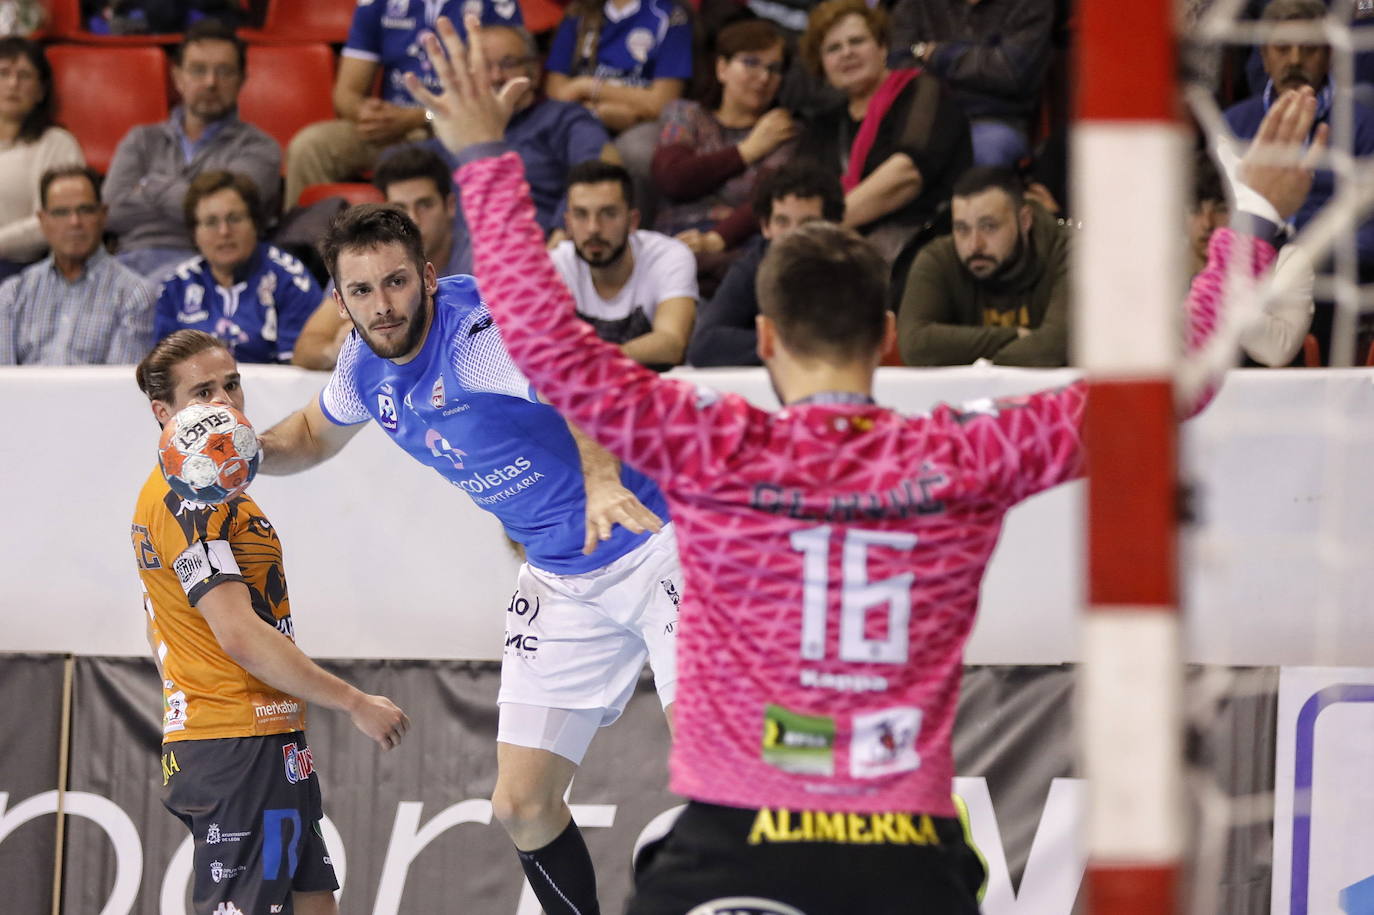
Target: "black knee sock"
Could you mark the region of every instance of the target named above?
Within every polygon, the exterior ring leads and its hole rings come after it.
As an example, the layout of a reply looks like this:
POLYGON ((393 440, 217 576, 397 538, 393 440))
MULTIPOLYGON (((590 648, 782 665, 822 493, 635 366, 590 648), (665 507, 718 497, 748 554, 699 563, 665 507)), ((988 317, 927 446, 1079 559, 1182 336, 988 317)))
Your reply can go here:
POLYGON ((546 846, 533 851, 517 851, 526 876, 546 915, 599 915, 594 869, 586 845, 576 824, 570 821, 564 831, 546 846))

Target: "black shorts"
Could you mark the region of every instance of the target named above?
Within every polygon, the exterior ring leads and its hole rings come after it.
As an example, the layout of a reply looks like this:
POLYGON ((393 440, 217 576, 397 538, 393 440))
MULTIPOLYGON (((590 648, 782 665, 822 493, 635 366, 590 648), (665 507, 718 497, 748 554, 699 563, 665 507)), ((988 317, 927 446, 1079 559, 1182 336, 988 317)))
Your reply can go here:
POLYGON ((985 875, 980 859, 966 843, 959 820, 908 814, 823 814, 811 811, 750 810, 694 802, 690 802, 659 847, 640 857, 634 896, 627 909, 628 915, 891 915, 978 915, 977 896, 985 875))
POLYGON ((291 892, 333 891, 339 887, 320 829, 322 801, 312 756, 301 731, 280 735, 171 742, 162 745, 163 804, 190 828, 194 842, 193 873, 193 912, 208 915, 227 902, 226 910, 251 915, 292 912, 291 892))

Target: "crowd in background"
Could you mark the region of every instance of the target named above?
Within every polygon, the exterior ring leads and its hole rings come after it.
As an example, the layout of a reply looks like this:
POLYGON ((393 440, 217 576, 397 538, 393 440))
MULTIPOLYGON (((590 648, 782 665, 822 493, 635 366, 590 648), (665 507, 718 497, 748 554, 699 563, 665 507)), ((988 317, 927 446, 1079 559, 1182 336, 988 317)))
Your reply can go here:
MULTIPOLYGON (((420 227, 427 255, 440 277, 472 270, 471 245, 448 158, 405 86, 407 74, 433 83, 417 39, 440 16, 479 10, 493 83, 527 79, 505 139, 523 159, 547 245, 585 320, 635 358, 653 367, 755 365, 753 277, 770 242, 810 219, 834 220, 863 233, 891 266, 889 305, 898 313, 899 345, 890 364, 1061 366, 1071 363, 1069 266, 1073 245, 1065 143, 1074 20, 1068 0, 699 0, 571 0, 555 28, 531 36, 518 0, 360 0, 328 91, 336 118, 304 126, 284 144, 239 116, 238 97, 248 71, 245 43, 234 29, 254 24, 272 0, 127 0, 83 7, 83 26, 95 34, 182 33, 167 50, 176 103, 165 122, 134 126, 120 142, 103 176, 84 164, 80 124, 57 125, 54 79, 41 35, 0 39, 0 277, 0 364, 132 363, 173 329, 200 328, 228 342, 239 360, 330 368, 349 327, 313 244, 348 200, 312 193, 322 185, 370 181, 374 197, 402 207, 420 227)), ((1251 53, 1241 48, 1208 62, 1232 131, 1246 139, 1279 90, 1311 84, 1330 116, 1329 47, 1277 39, 1251 53)), ((1313 364, 1312 262, 1295 250, 1284 258, 1300 292, 1271 309, 1266 326, 1243 341, 1252 365, 1313 364)), ((1226 164, 1202 152, 1191 209, 1178 222, 1199 267, 1211 230, 1227 220, 1226 164)), ((1251 1, 1247 14, 1277 23, 1325 17, 1323 0, 1251 1)), ((1355 153, 1374 154, 1374 120, 1356 102, 1355 153)), ((1333 192, 1326 172, 1295 221, 1300 228, 1333 192)), ((33 4, 8 0, 12 29, 34 28, 33 4)), ((1374 249, 1373 222, 1358 232, 1361 265, 1374 249)), ((91 92, 138 92, 138 85, 89 86, 91 92)))

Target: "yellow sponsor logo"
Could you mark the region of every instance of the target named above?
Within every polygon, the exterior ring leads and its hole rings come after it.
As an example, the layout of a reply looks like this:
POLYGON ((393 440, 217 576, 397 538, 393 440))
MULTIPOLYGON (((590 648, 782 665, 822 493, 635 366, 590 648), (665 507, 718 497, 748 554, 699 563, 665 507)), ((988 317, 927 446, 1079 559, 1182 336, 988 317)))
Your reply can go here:
POLYGON ((174 753, 170 751, 161 755, 162 781, 162 785, 166 786, 174 773, 179 772, 180 768, 174 753))
POLYGON ((881 813, 865 814, 840 812, 773 810, 762 808, 757 813, 747 841, 752 845, 764 843, 829 842, 852 844, 883 844, 931 846, 941 844, 930 816, 904 813, 881 813))

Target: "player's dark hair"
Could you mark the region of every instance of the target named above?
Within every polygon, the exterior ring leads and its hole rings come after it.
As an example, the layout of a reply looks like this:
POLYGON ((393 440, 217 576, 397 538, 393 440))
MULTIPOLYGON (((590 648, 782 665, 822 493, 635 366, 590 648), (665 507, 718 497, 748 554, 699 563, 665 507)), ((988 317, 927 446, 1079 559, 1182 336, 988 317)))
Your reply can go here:
POLYGON ((140 388, 150 401, 172 402, 175 391, 174 367, 201 352, 218 347, 228 351, 228 346, 221 340, 204 331, 192 329, 182 329, 173 332, 159 341, 135 368, 136 380, 140 388))
POLYGON ((73 177, 83 177, 89 181, 97 204, 99 204, 102 181, 101 174, 89 166, 71 164, 48 169, 41 176, 39 185, 40 195, 40 206, 45 210, 48 200, 48 192, 51 184, 61 179, 73 177))
POLYGON ((183 65, 186 50, 192 43, 209 41, 221 41, 230 43, 234 46, 241 78, 246 75, 246 45, 233 28, 219 19, 207 18, 198 21, 187 30, 182 41, 173 50, 173 62, 179 67, 183 65))
POLYGON ((789 162, 776 170, 765 174, 755 190, 753 208, 761 225, 770 219, 774 202, 792 196, 802 199, 820 198, 822 205, 822 218, 831 222, 839 222, 843 217, 845 205, 844 192, 837 175, 813 161, 805 158, 789 162))
POLYGON ((347 208, 333 220, 321 243, 321 254, 329 273, 342 295, 343 285, 337 272, 338 257, 344 249, 371 249, 390 244, 400 244, 414 263, 418 274, 423 277, 426 260, 419 228, 399 206, 387 204, 360 204, 347 208))
POLYGON ((431 149, 419 144, 406 144, 387 155, 378 165, 373 178, 373 185, 385 196, 388 187, 393 184, 416 179, 427 179, 432 181, 441 198, 446 200, 452 193, 452 176, 449 167, 439 155, 431 149))
POLYGON ((1192 208, 1195 213, 1204 201, 1218 201, 1226 203, 1227 197, 1221 176, 1217 166, 1209 151, 1203 148, 1195 153, 1192 208))
POLYGON ((597 159, 591 159, 574 165, 569 171, 566 184, 570 190, 574 185, 612 182, 620 184, 627 209, 635 206, 632 180, 628 171, 622 166, 597 159))
POLYGON ((27 59, 37 72, 41 94, 34 106, 25 116, 21 123, 16 139, 23 142, 37 142, 48 128, 55 124, 56 104, 51 67, 41 46, 21 36, 0 37, 0 61, 12 60, 21 57, 27 59))
POLYGON ((888 289, 888 268, 875 248, 852 230, 827 222, 806 223, 772 244, 760 264, 755 282, 760 311, 776 324, 779 336, 790 351, 802 356, 841 361, 863 358, 874 354, 881 345, 885 331, 888 289))
POLYGON ((248 176, 240 173, 222 170, 211 170, 200 173, 191 181, 183 201, 183 216, 188 230, 194 234, 197 222, 196 211, 199 203, 204 199, 223 190, 229 189, 235 191, 244 203, 255 229, 261 234, 263 224, 261 195, 255 182, 248 176))
POLYGON ((1000 166, 974 166, 963 173, 954 183, 951 193, 952 197, 969 197, 991 189, 998 189, 1006 193, 1011 200, 1014 209, 1019 210, 1024 202, 1025 186, 1021 176, 1014 170, 1000 166))

